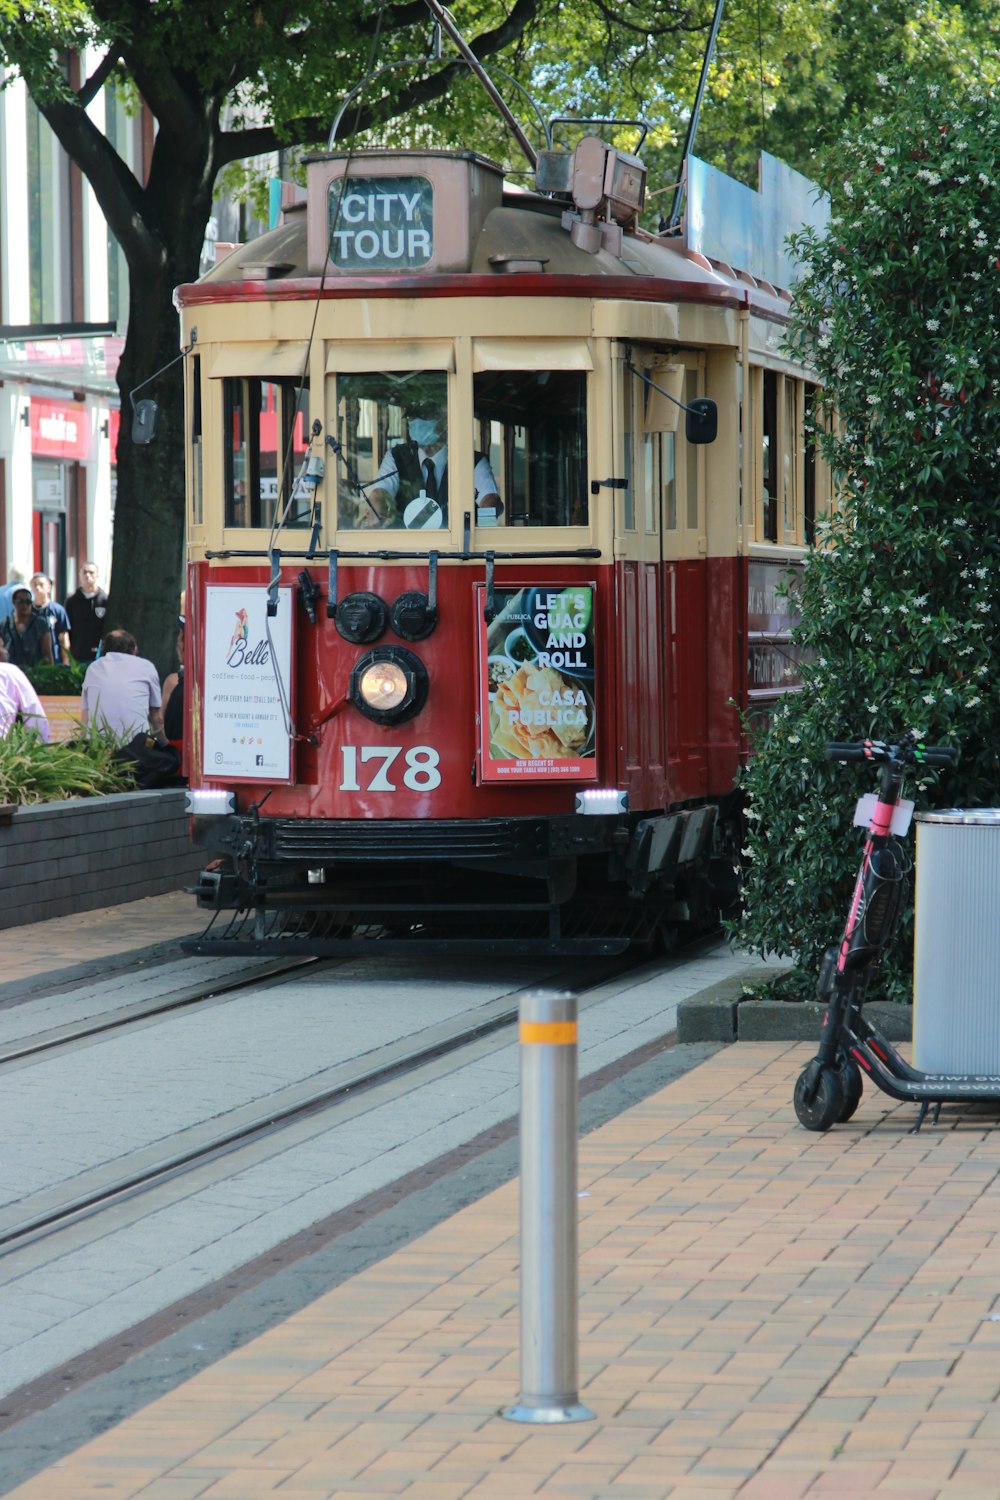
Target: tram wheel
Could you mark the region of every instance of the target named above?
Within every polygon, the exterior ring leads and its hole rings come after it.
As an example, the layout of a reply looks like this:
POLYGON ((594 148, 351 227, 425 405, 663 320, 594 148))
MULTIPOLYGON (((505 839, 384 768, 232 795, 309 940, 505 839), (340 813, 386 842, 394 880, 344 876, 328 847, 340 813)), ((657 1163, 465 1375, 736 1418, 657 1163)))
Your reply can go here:
POLYGON ((845 1091, 840 1072, 830 1068, 823 1068, 816 1079, 812 1066, 805 1068, 796 1083, 793 1101, 798 1122, 809 1131, 824 1132, 843 1118, 842 1112, 845 1107, 845 1091))
POLYGON ((839 1076, 844 1095, 843 1109, 839 1117, 839 1123, 843 1123, 851 1119, 859 1106, 863 1093, 863 1082, 861 1072, 854 1059, 844 1054, 839 1060, 838 1069, 839 1076))

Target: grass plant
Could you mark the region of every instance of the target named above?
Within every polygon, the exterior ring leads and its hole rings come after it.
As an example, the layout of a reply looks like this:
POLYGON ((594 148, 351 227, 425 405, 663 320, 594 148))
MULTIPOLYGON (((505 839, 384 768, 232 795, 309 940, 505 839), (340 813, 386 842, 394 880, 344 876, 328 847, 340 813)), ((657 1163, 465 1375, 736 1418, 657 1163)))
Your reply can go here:
POLYGON ((45 742, 35 730, 16 723, 0 741, 0 803, 24 805, 95 796, 131 790, 136 786, 131 770, 113 758, 119 742, 112 736, 93 731, 76 740, 50 744, 45 742))

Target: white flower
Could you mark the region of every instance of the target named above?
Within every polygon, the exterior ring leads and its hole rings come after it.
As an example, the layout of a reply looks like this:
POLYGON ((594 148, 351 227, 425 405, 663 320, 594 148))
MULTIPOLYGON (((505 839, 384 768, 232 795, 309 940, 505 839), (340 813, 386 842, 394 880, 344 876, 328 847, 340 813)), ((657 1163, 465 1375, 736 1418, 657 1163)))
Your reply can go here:
POLYGON ((932 693, 923 695, 923 700, 926 704, 931 705, 935 703, 936 699, 936 695, 932 693))
POLYGON ((936 319, 928 319, 926 322, 926 326, 928 330, 933 332, 938 330, 940 327, 940 322, 936 319))

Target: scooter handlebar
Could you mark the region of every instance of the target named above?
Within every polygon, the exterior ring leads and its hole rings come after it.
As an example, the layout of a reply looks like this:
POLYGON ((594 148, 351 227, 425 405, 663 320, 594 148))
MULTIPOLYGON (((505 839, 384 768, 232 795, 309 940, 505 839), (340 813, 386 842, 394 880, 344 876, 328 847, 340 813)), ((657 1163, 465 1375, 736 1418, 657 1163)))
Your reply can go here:
MULTIPOLYGON (((883 762, 888 759, 896 748, 880 741, 865 741, 852 743, 828 742, 825 747, 825 755, 828 760, 844 762, 866 761, 871 762, 883 762)), ((925 746, 917 744, 910 746, 910 755, 905 757, 917 765, 946 766, 957 764, 959 757, 959 750, 946 746, 925 746)))
POLYGON ((830 742, 825 745, 825 755, 828 760, 848 762, 859 761, 877 761, 885 759, 887 751, 885 744, 881 742, 864 741, 855 743, 844 743, 830 742))
POLYGON ((919 747, 916 756, 917 762, 930 765, 949 766, 957 764, 959 759, 959 750, 950 747, 941 746, 937 747, 919 747))

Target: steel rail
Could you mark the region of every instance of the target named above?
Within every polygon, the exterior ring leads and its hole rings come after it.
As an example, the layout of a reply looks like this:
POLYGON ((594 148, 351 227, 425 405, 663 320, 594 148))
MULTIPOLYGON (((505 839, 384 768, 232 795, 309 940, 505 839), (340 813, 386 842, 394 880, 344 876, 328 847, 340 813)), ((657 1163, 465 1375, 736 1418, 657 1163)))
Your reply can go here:
MULTIPOLYGON (((250 1145, 332 1107, 348 1096, 352 1097, 400 1077, 518 1022, 518 992, 492 1002, 492 1013, 406 1053, 342 1078, 333 1086, 226 1131, 203 1144, 177 1152, 106 1187, 98 1188, 0 1231, 0 1259, 72 1225, 250 1145)), ((664 965, 668 969, 680 966, 706 948, 718 943, 718 931, 700 937, 664 965)), ((580 991, 581 998, 636 966, 633 960, 612 965, 610 971, 580 991)), ((558 987, 565 974, 546 981, 558 987)), ((437 1029, 445 1032, 450 1022, 437 1029)))
POLYGON ((93 1037, 126 1028, 135 1022, 162 1015, 274 979, 321 962, 317 957, 301 955, 295 958, 262 964, 251 974, 227 977, 213 981, 209 986, 195 985, 153 1000, 134 1004, 89 1025, 53 1028, 50 1033, 40 1033, 38 1039, 26 1045, 16 1044, 8 1048, 0 1048, 0 1068, 19 1062, 42 1053, 70 1046, 93 1037))

